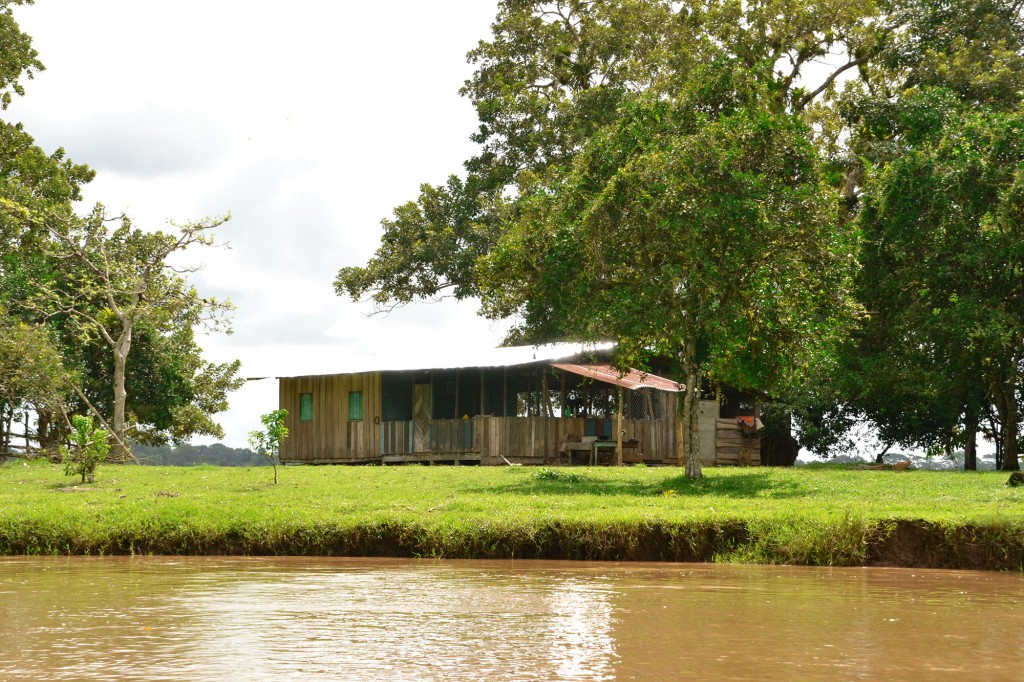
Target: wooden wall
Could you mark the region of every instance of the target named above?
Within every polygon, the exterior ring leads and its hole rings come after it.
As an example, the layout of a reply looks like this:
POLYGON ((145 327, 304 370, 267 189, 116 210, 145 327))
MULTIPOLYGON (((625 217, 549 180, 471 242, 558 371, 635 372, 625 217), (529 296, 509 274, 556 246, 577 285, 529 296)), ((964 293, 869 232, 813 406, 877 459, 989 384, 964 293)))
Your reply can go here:
MULTIPOLYGON (((381 462, 382 436, 390 453, 403 454, 410 448, 407 422, 386 423, 394 432, 381 432, 381 373, 358 374, 281 378, 279 386, 279 406, 288 411, 286 423, 290 436, 282 443, 281 460, 285 463, 346 463, 381 462), (350 391, 362 391, 363 420, 348 420, 350 391), (313 394, 314 419, 307 422, 300 421, 300 395, 304 393, 313 394)), ((585 435, 585 418, 505 417, 475 417, 469 424, 462 420, 431 420, 431 438, 439 446, 451 439, 452 447, 440 449, 462 452, 479 452, 483 464, 503 463, 502 457, 514 462, 539 463, 559 461, 559 448, 568 434, 585 435)), ((735 420, 717 419, 717 404, 713 401, 702 401, 700 419, 702 464, 760 464, 760 439, 743 439, 735 420)), ((646 461, 667 464, 676 463, 677 433, 673 419, 660 420, 623 420, 624 440, 636 440, 646 461)), ((666 415, 676 415, 676 395, 666 395, 666 415)))
POLYGON ((716 421, 716 459, 715 464, 729 466, 760 466, 760 434, 745 434, 735 418, 723 418, 716 421))
MULTIPOLYGON (((665 394, 665 409, 671 420, 667 426, 670 430, 667 434, 656 433, 652 434, 653 447, 648 450, 645 446, 644 453, 646 461, 653 460, 662 464, 676 464, 678 460, 677 445, 677 433, 675 422, 678 408, 677 401, 681 398, 676 394, 665 394)), ((701 400, 699 411, 699 421, 698 425, 701 441, 700 457, 702 465, 713 466, 716 461, 716 421, 719 411, 718 403, 713 400, 701 400)))
POLYGON ((280 455, 282 463, 354 463, 380 460, 380 438, 379 427, 381 403, 381 373, 354 374, 285 378, 279 379, 279 406, 288 411, 286 426, 289 430, 289 437, 283 442, 280 455), (351 391, 362 391, 363 420, 349 421, 349 395, 351 391), (300 396, 303 392, 313 395, 314 418, 305 423, 300 420, 300 396))
POLYGON ((714 466, 716 462, 717 441, 716 436, 716 424, 719 414, 719 404, 713 400, 702 400, 700 406, 699 424, 700 440, 700 459, 703 466, 714 466))

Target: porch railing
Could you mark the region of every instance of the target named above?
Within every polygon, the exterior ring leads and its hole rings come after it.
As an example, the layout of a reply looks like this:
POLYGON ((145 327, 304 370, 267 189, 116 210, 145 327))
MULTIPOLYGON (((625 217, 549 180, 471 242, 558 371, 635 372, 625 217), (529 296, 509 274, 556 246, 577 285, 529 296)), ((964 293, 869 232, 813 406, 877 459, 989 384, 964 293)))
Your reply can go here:
POLYGON ((381 423, 380 434, 380 454, 385 455, 411 454, 414 450, 414 426, 412 421, 390 421, 381 423))
POLYGON ((416 437, 416 423, 412 421, 400 421, 382 422, 380 430, 380 446, 382 455, 393 455, 412 454, 421 452, 434 453, 450 453, 479 452, 481 447, 479 417, 470 419, 429 420, 418 444, 416 437))

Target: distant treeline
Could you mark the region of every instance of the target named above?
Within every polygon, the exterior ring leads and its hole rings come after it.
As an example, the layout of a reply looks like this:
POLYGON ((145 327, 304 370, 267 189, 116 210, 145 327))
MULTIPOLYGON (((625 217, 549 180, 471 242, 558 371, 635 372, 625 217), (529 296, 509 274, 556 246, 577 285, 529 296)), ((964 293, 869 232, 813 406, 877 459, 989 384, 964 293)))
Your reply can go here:
POLYGON ((270 465, 266 458, 246 448, 232 448, 219 443, 211 445, 180 445, 175 447, 167 445, 158 447, 141 445, 132 445, 132 451, 143 465, 174 466, 192 466, 202 464, 239 467, 262 466, 270 465))

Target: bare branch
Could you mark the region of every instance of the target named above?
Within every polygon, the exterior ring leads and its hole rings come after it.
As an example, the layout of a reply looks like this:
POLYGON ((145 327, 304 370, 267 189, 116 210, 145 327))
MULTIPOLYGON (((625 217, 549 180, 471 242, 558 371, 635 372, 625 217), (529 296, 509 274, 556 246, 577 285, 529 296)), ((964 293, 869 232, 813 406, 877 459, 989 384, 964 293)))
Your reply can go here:
POLYGON ((797 109, 801 110, 819 95, 832 85, 836 78, 844 72, 852 68, 857 67, 869 61, 872 55, 865 55, 865 56, 852 60, 843 65, 834 71, 818 88, 802 97, 797 104, 797 109))
POLYGON ((103 426, 114 439, 125 453, 137 464, 141 464, 132 452, 105 420, 99 412, 92 404, 78 386, 74 386, 74 390, 85 403, 88 408, 97 418, 103 426))

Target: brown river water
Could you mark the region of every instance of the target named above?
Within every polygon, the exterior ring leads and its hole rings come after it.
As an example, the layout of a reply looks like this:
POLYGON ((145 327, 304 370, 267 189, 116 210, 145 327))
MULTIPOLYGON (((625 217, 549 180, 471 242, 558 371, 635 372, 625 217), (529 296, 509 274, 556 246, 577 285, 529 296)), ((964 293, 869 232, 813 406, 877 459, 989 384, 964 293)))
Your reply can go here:
POLYGON ((894 569, 828 569, 725 565, 273 558, 0 558, 0 680, 594 680, 1024 680, 1024 576, 1012 574, 894 569))

